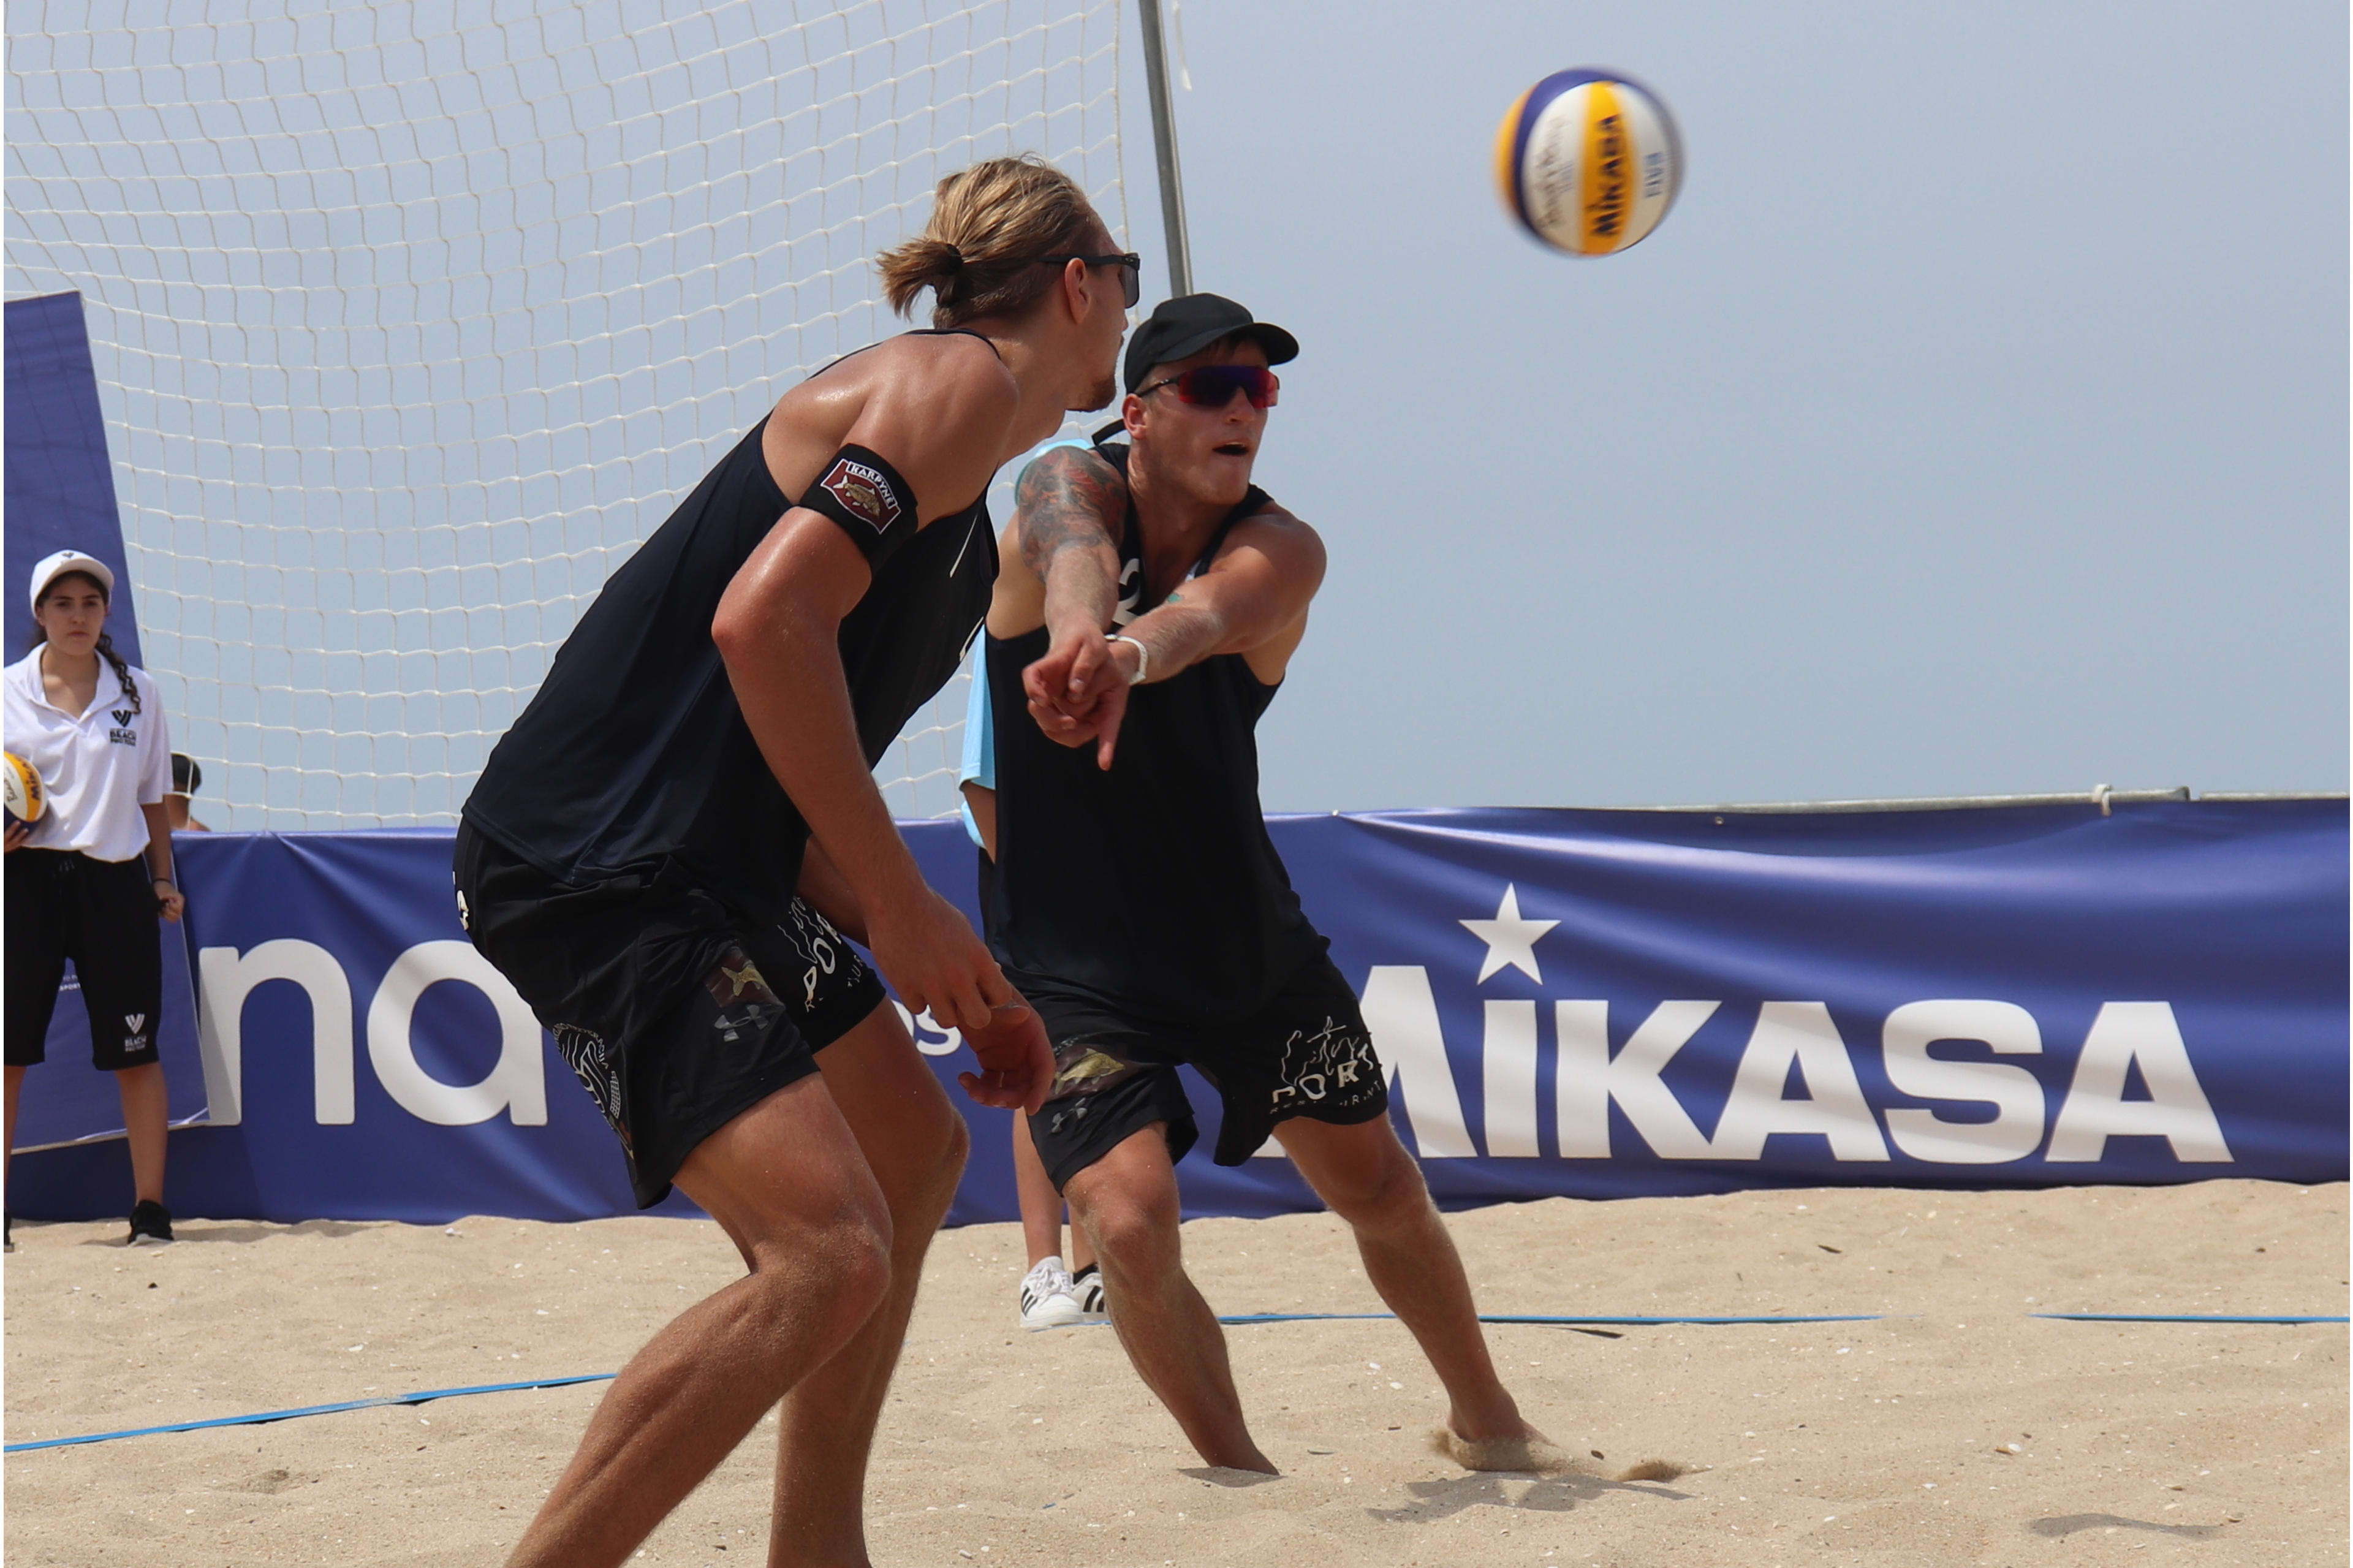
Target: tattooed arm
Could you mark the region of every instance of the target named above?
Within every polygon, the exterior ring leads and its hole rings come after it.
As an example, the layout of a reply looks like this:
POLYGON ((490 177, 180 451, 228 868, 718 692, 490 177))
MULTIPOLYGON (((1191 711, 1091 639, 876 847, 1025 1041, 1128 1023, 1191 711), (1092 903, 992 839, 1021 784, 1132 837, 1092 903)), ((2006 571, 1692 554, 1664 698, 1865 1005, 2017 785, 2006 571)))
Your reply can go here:
POLYGON ((1016 526, 1020 558, 1044 586, 1044 617, 1054 649, 1089 639, 1100 641, 1116 606, 1118 563, 1114 530, 1125 512, 1125 484, 1113 466, 1091 449, 1056 447, 1026 468, 1018 484, 1016 526))
POLYGON ((1049 633, 1049 651, 1024 672, 1029 712, 1046 734, 1067 746, 1097 741, 1099 764, 1109 767, 1113 740, 1124 706, 1125 682, 1112 667, 1104 637, 1117 605, 1119 563, 1114 531, 1127 507, 1125 485, 1115 468, 1091 449, 1058 447, 1042 455, 1025 470, 1018 482, 1013 536, 1018 557, 1042 589, 1042 617, 1049 633))

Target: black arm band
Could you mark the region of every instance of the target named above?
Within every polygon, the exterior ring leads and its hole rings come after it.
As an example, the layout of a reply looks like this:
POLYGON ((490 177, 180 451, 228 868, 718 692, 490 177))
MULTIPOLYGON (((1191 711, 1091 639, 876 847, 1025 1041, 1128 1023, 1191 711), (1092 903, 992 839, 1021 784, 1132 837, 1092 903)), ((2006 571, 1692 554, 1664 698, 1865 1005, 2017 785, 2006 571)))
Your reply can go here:
POLYGON ((798 506, 822 513, 837 522, 863 553, 871 571, 879 574, 887 559, 914 535, 919 527, 915 494, 887 459, 862 446, 845 445, 822 466, 818 478, 797 502, 798 506))

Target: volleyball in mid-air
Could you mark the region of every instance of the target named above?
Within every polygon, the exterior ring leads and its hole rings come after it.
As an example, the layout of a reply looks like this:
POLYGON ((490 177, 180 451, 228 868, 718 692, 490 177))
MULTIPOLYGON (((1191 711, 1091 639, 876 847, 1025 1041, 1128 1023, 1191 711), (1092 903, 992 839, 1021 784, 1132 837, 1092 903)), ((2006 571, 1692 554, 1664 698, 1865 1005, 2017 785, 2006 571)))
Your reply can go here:
POLYGON ((23 759, 11 752, 5 754, 5 766, 0 766, 0 796, 4 796, 6 817, 13 824, 32 825, 42 817, 46 805, 46 789, 38 772, 23 759))
POLYGON ((1504 205, 1531 234, 1549 246, 1576 256, 1606 256, 1626 249, 1652 232, 1677 195, 1683 170, 1681 140, 1666 105, 1646 88, 1621 74, 1597 68, 1576 68, 1553 73, 1524 93, 1503 120, 1496 143, 1496 174, 1504 205))

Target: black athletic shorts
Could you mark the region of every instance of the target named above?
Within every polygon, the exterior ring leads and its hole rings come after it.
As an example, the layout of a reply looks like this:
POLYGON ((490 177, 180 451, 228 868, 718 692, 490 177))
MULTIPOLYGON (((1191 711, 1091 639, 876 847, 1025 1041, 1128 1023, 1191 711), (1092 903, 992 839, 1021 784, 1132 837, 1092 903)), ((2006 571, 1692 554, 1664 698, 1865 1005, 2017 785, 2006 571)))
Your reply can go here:
POLYGON ((704 1138, 775 1091, 818 1069, 815 1053, 847 1034, 886 999, 882 985, 854 947, 815 909, 797 899, 782 926, 754 921, 694 885, 673 864, 580 888, 554 879, 467 824, 460 824, 453 865, 461 919, 477 948, 517 987, 621 1140, 639 1206, 660 1203, 679 1168, 704 1138))
POLYGON ((1223 1118, 1214 1159, 1220 1165, 1241 1165, 1263 1144, 1278 1123, 1298 1116, 1335 1124, 1359 1124, 1387 1112, 1387 1083, 1353 990, 1328 958, 1306 963, 1259 1013, 1234 1024, 1187 1028, 1124 1017, 1098 999, 1059 991, 1043 976, 1008 974, 1039 1015, 1055 1047, 1058 1073, 1049 1101, 1029 1119, 1032 1138, 1044 1167, 1058 1189, 1136 1131, 1165 1121, 1171 1160, 1180 1160, 1198 1140, 1198 1125, 1176 1068, 1191 1065, 1219 1092, 1223 1118))
POLYGON ((119 862, 98 860, 78 852, 26 847, 5 855, 5 1065, 14 1068, 41 1064, 67 960, 72 960, 90 1022, 93 1066, 102 1070, 121 1070, 157 1062, 156 1032, 162 997, 159 903, 143 856, 119 862))

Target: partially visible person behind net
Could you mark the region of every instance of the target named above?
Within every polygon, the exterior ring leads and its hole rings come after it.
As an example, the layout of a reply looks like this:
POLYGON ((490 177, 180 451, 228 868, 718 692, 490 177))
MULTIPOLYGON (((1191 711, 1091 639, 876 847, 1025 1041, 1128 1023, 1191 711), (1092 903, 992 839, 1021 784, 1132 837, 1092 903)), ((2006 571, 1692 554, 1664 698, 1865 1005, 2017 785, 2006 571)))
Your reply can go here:
MULTIPOLYGON (((1010 1141, 1017 1199, 1027 1257, 1026 1270, 1015 1291, 1018 1320, 1023 1329, 1032 1332, 1109 1321, 1100 1266, 1082 1226, 1070 1226, 1067 1251, 1063 1241, 1067 1204, 1040 1161, 1026 1116, 1010 1118, 1010 1141)), ((983 860, 993 863, 996 853, 995 747, 987 681, 980 671, 970 683, 959 779, 961 819, 983 860)))
POLYGON ((164 803, 168 822, 174 831, 211 832, 208 825, 194 817, 192 811, 192 798, 200 787, 203 774, 200 765, 187 754, 175 752, 171 753, 172 788, 165 796, 164 803))
POLYGON ((963 1030, 983 1068, 962 1081, 983 1104, 1036 1106, 1052 1076, 1044 1034, 962 915, 923 882, 870 772, 909 718, 953 673, 987 606, 997 565, 984 496, 998 466, 1052 434, 1068 411, 1105 405, 1138 272, 1071 180, 1034 159, 997 159, 941 181, 925 233, 877 258, 887 298, 902 313, 928 289, 934 324, 849 355, 790 389, 612 577, 557 654, 539 691, 493 752, 463 813, 454 861, 460 914, 475 944, 530 1003, 617 1132, 640 1205, 658 1204, 674 1183, 720 1224, 749 1271, 665 1327, 621 1372, 511 1561, 518 1564, 617 1564, 783 1399, 770 1563, 864 1563, 861 1505, 868 1453, 929 1243, 952 1198, 965 1154, 966 1131, 871 973, 845 959, 844 931, 862 941, 906 1007, 963 1030))
POLYGON ((1050 448, 1021 475, 1007 562, 987 619, 982 675, 994 739, 995 795, 975 805, 992 818, 994 857, 981 862, 981 900, 992 950, 1045 1019, 1058 1065, 1051 1098, 1026 1119, 1038 1157, 1100 1257, 1112 1322, 1138 1373, 1210 1466, 1273 1472, 1249 1429, 1218 1320, 1183 1268, 1176 1165, 1198 1136, 1178 1066, 1197 1068, 1223 1101, 1216 1162, 1240 1165, 1271 1137, 1355 1235, 1368 1279, 1416 1339, 1446 1389, 1450 1408, 1435 1437, 1450 1457, 1473 1469, 1557 1468, 1570 1460, 1524 1419, 1492 1363, 1458 1251, 1388 1117, 1385 1077, 1354 994, 1304 911, 1268 835, 1259 797, 1255 732, 1303 637, 1325 560, 1316 531, 1250 482, 1279 384, 1271 367, 1298 354, 1294 337, 1216 294, 1166 300, 1136 332, 1125 357, 1122 417, 1088 449, 1050 448))
POLYGON ((89 555, 66 550, 37 563, 29 586, 36 627, 31 652, 5 670, 5 747, 41 774, 47 793, 46 810, 30 826, 11 821, 5 831, 5 1152, 12 1153, 26 1070, 41 1063, 67 962, 73 963, 90 1029, 93 1067, 115 1075, 122 1106, 135 1191, 127 1239, 132 1245, 174 1239, 164 1195, 169 1100, 156 1044, 163 990, 159 920, 176 921, 183 913, 164 803, 170 776, 168 728, 154 680, 117 654, 105 627, 115 582, 111 568, 89 555))

